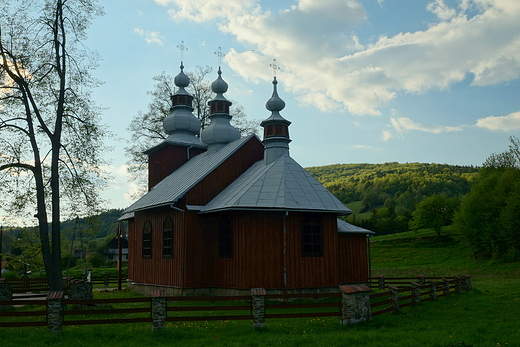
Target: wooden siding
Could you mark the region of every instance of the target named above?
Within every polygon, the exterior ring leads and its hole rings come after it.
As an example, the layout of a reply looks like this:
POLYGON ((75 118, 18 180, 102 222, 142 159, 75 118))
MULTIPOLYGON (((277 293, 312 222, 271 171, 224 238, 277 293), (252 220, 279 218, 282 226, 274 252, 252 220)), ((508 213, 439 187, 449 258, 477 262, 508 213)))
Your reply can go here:
POLYGON ((367 237, 363 234, 360 235, 356 234, 339 234, 340 258, 340 283, 355 283, 368 282, 370 278, 367 237))
POLYGON ((308 288, 334 286, 339 283, 337 232, 335 216, 330 214, 322 214, 323 220, 324 255, 320 257, 301 257, 301 213, 291 213, 285 218, 285 212, 234 211, 230 214, 233 228, 233 258, 218 258, 218 233, 219 213, 212 216, 202 216, 201 228, 189 230, 186 269, 190 276, 186 280, 186 287, 219 287, 245 289, 260 287, 275 289, 292 288, 308 288), (284 257, 284 223, 285 231, 286 252, 284 257), (284 266, 286 270, 287 284, 284 284, 284 266))
POLYGON ((162 285, 179 286, 182 284, 182 260, 184 256, 184 217, 182 212, 169 208, 164 208, 145 211, 139 211, 135 213, 132 234, 130 239, 129 258, 129 278, 138 283, 150 283, 162 285), (173 233, 172 258, 163 258, 162 251, 163 229, 163 224, 166 218, 171 218, 173 222, 173 233), (142 232, 143 226, 146 221, 150 222, 152 226, 151 258, 142 258, 142 232))
POLYGON ((253 137, 243 145, 222 164, 202 180, 186 194, 186 204, 191 205, 205 205, 241 175, 253 164, 263 158, 263 152, 264 148, 262 144, 256 137, 253 137))
POLYGON ((201 153, 205 152, 205 149, 195 148, 188 149, 187 147, 170 145, 166 145, 149 154, 148 159, 148 191, 150 189, 185 163, 188 159, 188 150, 190 157, 192 157, 201 153))

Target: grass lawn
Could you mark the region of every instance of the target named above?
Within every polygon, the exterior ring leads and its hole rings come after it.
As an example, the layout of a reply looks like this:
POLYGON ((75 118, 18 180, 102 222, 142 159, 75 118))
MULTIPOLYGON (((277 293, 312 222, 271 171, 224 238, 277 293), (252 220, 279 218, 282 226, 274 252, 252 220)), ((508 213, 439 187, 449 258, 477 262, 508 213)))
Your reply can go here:
MULTIPOLYGON (((520 263, 503 264, 490 262, 474 262, 456 236, 448 231, 444 237, 436 238, 432 232, 423 231, 374 237, 371 248, 373 275, 384 274, 389 277, 396 275, 407 276, 420 274, 449 276, 466 273, 473 277, 474 291, 404 309, 400 313, 377 316, 370 322, 354 326, 340 327, 336 318, 292 319, 274 319, 266 321, 267 328, 263 330, 253 330, 250 321, 192 322, 168 323, 165 331, 152 333, 150 324, 137 324, 64 327, 60 334, 48 333, 45 328, 3 328, 0 332, 0 346, 140 346, 323 346, 327 347, 338 346, 414 346, 450 347, 461 346, 520 346, 520 281, 519 277, 520 263)), ((102 292, 95 295, 112 295, 102 292)))

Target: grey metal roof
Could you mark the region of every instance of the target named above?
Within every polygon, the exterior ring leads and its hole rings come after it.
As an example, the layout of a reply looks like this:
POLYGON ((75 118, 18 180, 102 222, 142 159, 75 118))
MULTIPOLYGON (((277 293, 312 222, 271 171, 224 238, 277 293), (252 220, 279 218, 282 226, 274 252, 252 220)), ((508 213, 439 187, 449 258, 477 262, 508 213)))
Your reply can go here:
POLYGON ((192 158, 156 185, 147 193, 123 212, 126 213, 174 203, 190 190, 194 186, 221 164, 249 140, 257 135, 251 135, 232 142, 228 144, 216 152, 210 154, 206 152, 198 155, 192 158))
POLYGON ((274 209, 285 210, 318 211, 349 214, 353 212, 345 206, 293 159, 287 155, 283 155, 266 166, 262 160, 252 165, 249 169, 205 206, 201 209, 201 213, 221 210, 240 209, 274 209))
POLYGON ((368 234, 374 234, 375 232, 356 226, 342 220, 338 218, 337 222, 338 228, 338 232, 343 233, 368 234))

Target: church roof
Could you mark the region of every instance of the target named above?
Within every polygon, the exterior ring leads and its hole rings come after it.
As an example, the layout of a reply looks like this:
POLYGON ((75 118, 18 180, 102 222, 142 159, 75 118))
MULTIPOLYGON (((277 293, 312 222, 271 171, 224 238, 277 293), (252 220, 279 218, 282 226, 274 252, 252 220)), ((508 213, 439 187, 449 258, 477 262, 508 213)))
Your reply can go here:
POLYGON ((205 177, 215 169, 253 137, 257 135, 251 135, 239 139, 228 144, 216 152, 210 153, 206 152, 198 155, 192 158, 156 185, 147 193, 123 212, 125 214, 139 210, 168 205, 172 204, 176 202, 205 177))
POLYGON ((200 209, 201 213, 214 211, 244 209, 248 210, 261 209, 289 210, 340 213, 348 214, 353 212, 345 206, 293 159, 287 155, 283 155, 267 165, 262 160, 256 163, 205 206, 200 209))
POLYGON ((338 228, 338 232, 342 233, 361 234, 374 234, 375 232, 353 225, 338 218, 337 222, 338 228))

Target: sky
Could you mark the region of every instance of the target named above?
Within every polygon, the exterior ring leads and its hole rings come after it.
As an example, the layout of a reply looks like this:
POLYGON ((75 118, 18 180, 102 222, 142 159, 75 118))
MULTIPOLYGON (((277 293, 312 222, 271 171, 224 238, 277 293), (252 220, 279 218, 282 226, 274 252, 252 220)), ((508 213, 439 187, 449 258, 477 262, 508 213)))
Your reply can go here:
POLYGON ((102 121, 120 140, 107 143, 114 148, 107 156, 113 178, 103 196, 110 200, 108 208, 124 208, 130 205, 129 193, 137 188, 127 179, 124 149, 130 137, 127 127, 138 111, 146 111, 154 84, 153 77, 165 72, 176 76, 182 58, 186 71, 195 70, 196 66, 211 66, 214 72, 211 81, 217 77, 219 46, 223 54, 222 76, 230 86, 225 97, 242 105, 249 118, 263 120, 271 115, 264 107, 272 92, 273 69, 269 66, 276 58, 279 96, 287 103, 281 115, 290 121, 290 155, 304 167, 352 163, 414 162, 480 166, 490 154, 507 150, 510 136, 520 136, 520 1, 513 0, 173 0, 105 0, 101 3, 107 13, 93 22, 86 45, 103 57, 93 74, 105 83, 92 94, 97 103, 105 108, 102 121), (181 52, 179 47, 183 41, 188 50, 181 52))

